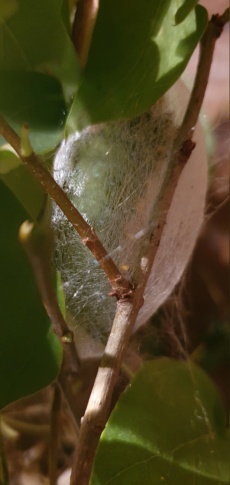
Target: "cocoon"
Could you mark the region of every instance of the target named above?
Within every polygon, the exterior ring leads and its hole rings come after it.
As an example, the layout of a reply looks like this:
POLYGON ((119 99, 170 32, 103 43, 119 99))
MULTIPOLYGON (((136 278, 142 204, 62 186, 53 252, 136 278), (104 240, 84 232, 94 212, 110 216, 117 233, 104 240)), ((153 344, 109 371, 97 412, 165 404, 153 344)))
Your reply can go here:
MULTIPOLYGON (((106 249, 123 273, 137 283, 143 270, 144 262, 142 258, 152 231, 157 224, 161 215, 156 210, 172 168, 172 149, 177 129, 182 118, 181 99, 184 95, 183 107, 186 103, 186 93, 181 85, 174 88, 145 113, 134 119, 91 126, 73 135, 63 142, 56 156, 54 164, 54 177, 67 193, 70 199, 90 225, 94 228, 106 249)), ((116 300, 108 296, 110 286, 103 272, 90 252, 82 243, 76 232, 56 205, 53 209, 53 224, 56 244, 55 263, 61 274, 66 301, 67 309, 76 328, 80 327, 93 338, 105 341, 111 326, 115 311, 116 300)), ((194 245, 202 218, 206 180, 206 168, 202 172, 202 186, 198 191, 198 203, 190 207, 194 228, 186 222, 190 215, 186 208, 184 216, 183 204, 187 201, 180 200, 181 207, 178 213, 178 202, 174 211, 171 232, 167 237, 168 228, 171 224, 170 220, 166 223, 166 237, 163 233, 163 254, 160 243, 159 251, 161 264, 156 257, 152 273, 157 272, 146 288, 145 301, 136 325, 146 321, 168 295, 178 280, 194 245), (178 225, 183 229, 180 239, 178 225), (188 239, 183 250, 184 238, 188 239), (175 249, 179 245, 182 253, 175 249), (194 206, 196 223, 194 227, 194 206), (171 252, 170 257, 165 256, 167 252, 171 252), (163 264, 166 257, 167 267, 163 264), (162 273, 159 267, 162 263, 162 273)), ((186 184, 191 186, 191 172, 186 184)))

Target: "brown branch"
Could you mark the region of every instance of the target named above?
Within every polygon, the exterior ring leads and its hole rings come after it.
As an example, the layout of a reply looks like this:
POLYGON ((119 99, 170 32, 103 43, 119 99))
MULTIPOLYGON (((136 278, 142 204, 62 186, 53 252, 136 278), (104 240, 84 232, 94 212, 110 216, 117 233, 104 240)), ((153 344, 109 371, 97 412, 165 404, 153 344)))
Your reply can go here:
POLYGON ((50 429, 49 452, 49 481, 50 485, 56 485, 57 481, 58 467, 57 468, 58 456, 58 448, 60 437, 60 422, 61 400, 61 395, 59 387, 55 383, 54 388, 53 401, 51 410, 50 429))
POLYGON ((9 483, 9 475, 6 457, 4 445, 3 441, 2 428, 3 419, 1 415, 0 416, 0 483, 7 484, 9 483))
POLYGON ((75 16, 73 24, 72 36, 72 40, 77 53, 79 58, 81 67, 84 68, 87 62, 89 50, 95 23, 99 6, 99 0, 78 0, 77 3, 77 7, 75 16))
POLYGON ((77 436, 79 435, 79 429, 80 425, 81 415, 79 411, 78 400, 78 394, 77 396, 78 388, 77 384, 80 377, 80 374, 78 377, 74 371, 73 373, 70 367, 68 357, 64 351, 63 355, 63 359, 59 375, 57 379, 57 382, 62 392, 68 408, 70 412, 70 416, 72 421, 73 426, 77 436))
POLYGON ((117 298, 122 298, 132 289, 129 283, 121 273, 107 252, 94 231, 87 223, 75 207, 71 202, 68 197, 49 172, 42 164, 34 152, 27 149, 27 155, 22 155, 21 144, 21 139, 5 120, 0 117, 0 133, 5 139, 14 149, 24 164, 37 180, 46 192, 55 202, 60 208, 81 237, 82 241, 90 250, 96 258, 111 284, 112 288, 116 290, 117 298))
POLYGON ((39 162, 34 153, 27 156, 22 156, 20 150, 20 139, 4 120, 0 120, 0 132, 15 149, 22 160, 34 174, 46 191, 56 202, 73 225, 78 231, 84 242, 92 251, 107 275, 112 285, 118 292, 118 300, 116 313, 113 325, 90 399, 82 422, 79 445, 71 479, 72 485, 88 485, 94 458, 101 432, 105 425, 108 415, 113 389, 125 350, 137 315, 142 303, 144 290, 157 250, 166 220, 166 215, 170 206, 177 184, 185 163, 193 147, 189 140, 191 131, 197 120, 207 84, 208 77, 216 38, 220 35, 223 24, 227 21, 228 9, 222 17, 218 16, 213 17, 202 40, 200 59, 197 76, 191 98, 181 129, 178 134, 176 143, 182 146, 178 158, 178 163, 173 165, 172 175, 164 195, 160 202, 159 211, 162 216, 161 222, 152 235, 148 257, 148 270, 138 288, 132 294, 136 297, 131 300, 121 298, 131 289, 110 258, 92 230, 76 210, 62 190, 39 162), (204 61, 201 67, 201 59, 208 58, 207 65, 204 61), (213 23, 215 28, 209 27, 213 23))
POLYGON ((6 413, 2 413, 1 419, 3 423, 4 423, 17 432, 35 436, 43 437, 43 438, 48 436, 50 431, 50 426, 47 424, 36 424, 21 420, 13 418, 7 414, 6 413))
POLYGON ((73 391, 73 387, 80 372, 80 362, 75 345, 73 333, 68 327, 59 307, 53 285, 50 265, 52 246, 52 237, 50 229, 48 229, 29 221, 25 221, 21 226, 19 232, 19 240, 26 252, 32 267, 38 289, 40 293, 43 304, 50 319, 53 325, 54 330, 61 342, 63 347, 63 360, 58 380, 75 421, 75 427, 78 432, 78 427, 80 423, 80 415, 77 413, 76 398, 73 391))
MULTIPOLYGON (((41 298, 48 315, 52 321, 55 332, 61 341, 66 341, 64 337, 70 333, 70 332, 59 308, 54 291, 52 286, 50 270, 50 249, 49 245, 50 241, 47 241, 48 237, 41 227, 30 221, 25 221, 21 226, 19 230, 19 240, 26 252, 32 267, 38 288, 41 295, 41 298)), ((72 339, 72 335, 70 335, 70 339, 72 339)))
POLYGON ((224 26, 229 20, 229 8, 227 8, 221 17, 219 14, 213 15, 201 40, 200 47, 199 59, 194 83, 189 102, 183 121, 175 141, 175 146, 180 146, 183 141, 191 137, 191 132, 194 128, 197 122, 202 105, 208 82, 213 56, 216 41, 220 36, 224 26))
POLYGON ((117 308, 113 324, 98 372, 82 423, 80 428, 79 443, 72 469, 71 485, 88 485, 92 469, 94 459, 101 433, 105 426, 108 417, 113 390, 130 336, 139 311, 143 303, 143 297, 145 289, 164 228, 166 222, 167 216, 178 181, 185 164, 189 156, 183 158, 182 164, 180 154, 179 160, 170 178, 169 182, 159 205, 159 212, 162 216, 160 223, 151 235, 147 256, 148 264, 139 286, 134 291, 132 301, 125 300, 117 302, 117 308))
MULTIPOLYGON (((218 37, 216 27, 210 26, 213 22, 213 17, 204 35, 201 45, 201 59, 206 57, 210 60, 204 66, 199 63, 198 70, 193 90, 186 114, 178 134, 175 144, 175 156, 172 155, 172 172, 162 198, 159 203, 158 210, 161 215, 161 220, 151 237, 150 244, 147 256, 148 264, 147 272, 143 276, 141 283, 134 292, 132 301, 118 301, 115 317, 111 331, 87 407, 80 430, 79 443, 73 465, 71 480, 71 485, 88 485, 99 440, 108 418, 112 394, 113 390, 125 351, 139 310, 142 304, 144 292, 166 222, 169 209, 182 171, 195 145, 191 139, 192 129, 197 121, 204 96, 213 55, 215 42, 218 37)), ((219 19, 226 19, 226 12, 223 17, 215 16, 219 19)))
POLYGON ((60 309, 57 300, 53 285, 50 265, 51 257, 52 245, 50 229, 45 229, 41 226, 29 221, 25 221, 21 226, 19 232, 19 240, 26 252, 32 266, 37 286, 39 290, 44 307, 53 324, 54 330, 61 342, 65 350, 69 357, 70 364, 72 371, 78 373, 80 366, 80 361, 74 343, 74 339, 73 332, 69 329, 60 309))

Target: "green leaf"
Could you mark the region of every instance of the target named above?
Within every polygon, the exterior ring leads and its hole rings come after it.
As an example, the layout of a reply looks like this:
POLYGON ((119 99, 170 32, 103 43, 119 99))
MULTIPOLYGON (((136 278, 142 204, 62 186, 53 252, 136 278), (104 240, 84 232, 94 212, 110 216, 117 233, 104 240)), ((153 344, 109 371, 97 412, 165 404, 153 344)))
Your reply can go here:
POLYGON ((178 9, 175 15, 175 20, 176 24, 178 24, 182 22, 189 14, 193 9, 195 4, 199 3, 198 2, 198 0, 194 1, 195 0, 184 0, 184 2, 178 9))
POLYGON ((67 123, 67 130, 72 131, 82 128, 87 124, 135 116, 143 112, 166 92, 182 73, 207 24, 207 11, 199 5, 187 16, 179 25, 175 25, 175 15, 184 3, 182 0, 167 0, 159 2, 152 0, 101 0, 87 65, 83 74, 82 82, 74 100, 67 123))
POLYGON ((64 92, 67 98, 72 96, 77 86, 79 71, 78 61, 71 41, 65 27, 62 17, 63 0, 38 0, 40 1, 17 0, 17 8, 10 17, 6 18, 1 24, 1 42, 0 67, 2 71, 10 71, 26 69, 32 71, 37 71, 45 73, 55 77, 61 82, 64 92))
POLYGON ((0 249, 1 259, 0 286, 1 290, 0 295, 1 324, 0 331, 0 380, 1 384, 0 401, 0 408, 24 396, 32 393, 44 387, 54 380, 58 374, 62 357, 62 348, 52 329, 49 321, 40 299, 34 280, 33 274, 26 256, 18 241, 17 237, 19 226, 25 220, 27 214, 5 185, 0 181, 0 220, 1 228, 0 249))
POLYGON ((18 4, 17 0, 1 0, 0 7, 0 24, 3 23, 17 11, 18 5, 18 4))
POLYGON ((0 105, 1 115, 19 129, 21 123, 26 122, 30 125, 33 148, 39 152, 51 150, 60 141, 62 134, 61 126, 64 122, 66 105, 75 93, 78 85, 80 70, 75 51, 66 28, 66 15, 63 4, 63 0, 41 0, 37 1, 17 0, 8 6, 5 1, 1 4, 0 17, 0 105))
MULTIPOLYGON (((62 5, 61 9, 62 19, 66 29, 69 35, 71 35, 71 20, 70 22, 71 14, 70 9, 69 0, 61 0, 62 5)), ((58 2, 60 1, 58 0, 57 0, 58 2)))
POLYGON ((13 193, 24 207, 29 215, 36 221, 41 210, 44 206, 46 198, 45 192, 37 181, 24 165, 20 161, 15 153, 7 147, 0 147, 0 178, 13 193))
POLYGON ((225 428, 225 413, 218 394, 213 384, 202 370, 191 363, 164 358, 147 363, 134 379, 132 384, 122 396, 111 416, 101 439, 94 466, 91 485, 125 485, 129 483, 133 485, 160 485, 164 484, 177 485, 217 485, 229 483, 229 473, 228 462, 229 448, 225 428))
POLYGON ((5 118, 16 131, 20 134, 21 126, 25 123, 29 124, 31 142, 35 153, 41 153, 46 152, 58 144, 62 136, 64 120, 65 119, 66 107, 60 83, 54 78, 40 73, 15 71, 9 72, 2 72, 0 76, 0 115, 5 118))

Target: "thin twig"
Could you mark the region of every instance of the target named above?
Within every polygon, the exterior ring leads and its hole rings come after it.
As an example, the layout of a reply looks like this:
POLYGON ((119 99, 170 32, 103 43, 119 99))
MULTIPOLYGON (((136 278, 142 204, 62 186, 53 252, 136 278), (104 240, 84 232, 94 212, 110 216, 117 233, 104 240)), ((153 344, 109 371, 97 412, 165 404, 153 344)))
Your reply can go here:
POLYGON ((60 208, 76 230, 80 236, 84 245, 87 246, 96 258, 111 284, 112 288, 116 291, 116 295, 118 299, 122 298, 131 297, 132 289, 131 285, 121 273, 109 255, 94 231, 87 223, 62 189, 56 182, 50 173, 42 164, 33 151, 28 155, 22 155, 21 148, 21 139, 17 134, 4 119, 0 117, 0 133, 5 139, 14 149, 24 164, 38 181, 45 191, 55 202, 60 208))
POLYGON ((178 181, 185 164, 189 156, 189 154, 183 164, 181 160, 175 167, 163 197, 160 202, 159 208, 159 212, 162 216, 161 221, 154 232, 151 236, 147 256, 148 264, 139 286, 135 289, 132 301, 125 300, 117 302, 116 312, 113 324, 97 375, 84 417, 82 419, 79 438, 79 443, 72 469, 71 485, 88 485, 92 469, 94 458, 101 434, 107 421, 109 412, 112 395, 124 354, 126 348, 135 322, 140 308, 143 303, 143 298, 144 292, 164 228, 166 222, 167 216, 178 181))
POLYGON ((49 425, 47 424, 36 424, 21 420, 13 418, 7 414, 3 413, 1 417, 2 422, 4 423, 15 431, 18 432, 25 434, 42 437, 47 436, 48 436, 50 429, 49 425))
POLYGON ((58 381, 62 389, 71 412, 73 414, 75 422, 75 428, 78 433, 78 428, 81 416, 77 413, 76 397, 73 391, 74 384, 79 376, 81 366, 79 357, 75 346, 73 332, 69 329, 60 309, 57 300, 52 281, 52 277, 50 265, 52 246, 52 235, 50 229, 26 220, 21 226, 19 232, 19 239, 25 250, 33 270, 37 286, 41 296, 42 301, 47 313, 51 320, 55 332, 61 341, 63 348, 63 360, 59 376, 58 381))
POLYGON ((211 204, 211 203, 207 206, 206 211, 205 221, 206 223, 216 216, 219 211, 226 207, 229 207, 229 199, 230 199, 229 195, 226 195, 224 199, 217 205, 211 204))
MULTIPOLYGON (((196 89, 194 89, 187 113, 189 119, 185 118, 178 136, 177 143, 182 144, 182 148, 179 156, 180 163, 175 164, 166 194, 162 199, 159 208, 162 215, 162 220, 156 231, 152 236, 150 247, 150 253, 148 257, 149 265, 148 271, 145 275, 141 284, 135 291, 135 300, 124 298, 131 289, 125 280, 109 257, 92 230, 72 205, 62 190, 54 181, 48 172, 46 173, 35 155, 21 156, 20 147, 20 139, 4 120, 0 120, 0 132, 15 149, 22 160, 34 174, 48 193, 56 202, 79 233, 85 243, 92 251, 106 273, 114 288, 118 290, 118 302, 115 318, 102 361, 81 427, 79 449, 74 465, 71 483, 81 485, 88 484, 94 458, 101 431, 105 425, 108 415, 112 392, 121 363, 137 314, 142 303, 144 290, 165 224, 167 212, 184 165, 193 147, 190 140, 185 139, 196 122, 206 87, 207 75, 205 71, 211 63, 214 47, 211 41, 211 55, 209 56, 209 44, 203 40, 201 49, 206 50, 209 61, 206 67, 202 66, 201 73, 197 77, 200 83, 204 85, 200 92, 200 102, 196 102, 196 89), (191 116, 191 112, 196 114, 191 116)), ((229 13, 225 13, 223 17, 215 16, 218 22, 221 18, 223 24, 229 13)), ((217 39, 217 31, 213 28, 213 36, 217 39)), ((196 78, 195 85, 199 84, 196 78)))
POLYGON ((229 20, 229 9, 228 7, 222 15, 213 15, 201 40, 200 47, 199 59, 194 83, 189 102, 182 124, 175 141, 175 145, 178 146, 186 139, 190 136, 190 132, 195 126, 197 122, 202 105, 208 82, 213 56, 216 41, 220 36, 224 26, 229 20))
POLYGON ((4 485, 7 485, 9 482, 9 476, 7 464, 6 457, 3 440, 2 431, 2 424, 1 422, 2 418, 0 415, 0 483, 4 485))
POLYGON ((77 436, 79 435, 79 429, 80 425, 81 415, 78 404, 78 396, 77 394, 79 386, 77 384, 80 377, 75 373, 71 371, 69 364, 68 358, 64 352, 63 359, 60 371, 57 380, 58 385, 59 385, 62 392, 68 408, 70 412, 70 417, 72 421, 73 426, 77 436))
MULTIPOLYGON (((160 223, 154 231, 151 237, 147 258, 148 262, 147 272, 144 274, 141 282, 134 292, 132 301, 118 301, 115 317, 111 331, 87 407, 80 430, 79 443, 73 465, 71 480, 71 485, 88 485, 91 474, 96 451, 102 431, 108 418, 112 394, 124 354, 139 310, 142 304, 144 291, 158 248, 174 193, 184 167, 195 145, 191 139, 192 130, 197 121, 204 96, 213 55, 215 42, 218 36, 216 27, 209 26, 217 21, 212 18, 201 43, 201 59, 207 56, 209 60, 205 66, 199 67, 190 101, 182 124, 178 134, 175 147, 177 151, 172 162, 172 172, 165 191, 158 208, 161 219, 160 223), (180 148, 178 153, 178 145, 180 148)), ((225 13, 222 17, 214 16, 223 24, 229 15, 225 13)))
POLYGON ((49 452, 49 481, 50 485, 56 485, 57 481, 57 468, 58 452, 58 448, 60 436, 60 422, 61 400, 61 395, 59 387, 56 385, 54 385, 54 390, 52 406, 51 410, 50 429, 49 452))
POLYGON ((81 67, 84 68, 87 62, 90 45, 93 32, 98 10, 99 4, 99 0, 78 0, 77 5, 76 12, 73 24, 72 36, 72 40, 75 48, 78 55, 81 67))
POLYGON ((80 361, 74 343, 74 339, 73 332, 69 329, 60 309, 57 300, 55 292, 53 287, 51 270, 50 266, 52 245, 50 239, 52 236, 50 233, 50 229, 44 229, 40 226, 30 221, 25 221, 21 226, 19 232, 19 240, 26 252, 33 270, 37 286, 39 290, 44 307, 53 324, 54 330, 62 343, 66 354, 68 354, 71 371, 78 373, 80 366, 80 361))

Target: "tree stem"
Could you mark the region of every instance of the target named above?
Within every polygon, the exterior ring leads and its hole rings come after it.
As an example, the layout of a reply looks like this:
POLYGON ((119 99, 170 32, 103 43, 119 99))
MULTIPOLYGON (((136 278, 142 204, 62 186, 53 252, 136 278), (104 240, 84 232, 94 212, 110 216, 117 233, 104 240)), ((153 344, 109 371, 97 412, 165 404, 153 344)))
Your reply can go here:
POLYGON ((131 285, 121 273, 109 255, 94 231, 84 219, 79 212, 71 202, 66 194, 56 182, 50 173, 42 164, 34 152, 33 152, 27 156, 22 156, 21 151, 21 145, 20 138, 16 133, 4 119, 0 117, 0 133, 14 149, 22 161, 37 180, 46 192, 55 202, 60 208, 71 223, 80 236, 84 245, 88 247, 95 257, 109 280, 113 289, 116 293, 117 299, 122 298, 131 297, 132 289, 131 285))
POLYGON ((211 19, 201 42, 201 60, 207 56, 208 62, 201 67, 199 62, 194 86, 186 113, 174 145, 175 155, 172 154, 172 172, 162 198, 159 203, 158 211, 161 216, 160 222, 151 235, 147 257, 148 265, 147 272, 143 275, 140 285, 134 290, 132 301, 117 302, 117 308, 113 324, 93 388, 80 429, 79 443, 73 465, 70 485, 88 485, 92 471, 95 456, 100 437, 108 418, 112 394, 125 351, 139 310, 142 304, 144 291, 149 277, 167 219, 167 215, 182 171, 195 145, 191 140, 193 129, 197 121, 205 92, 210 71, 216 39, 220 35, 223 25, 227 21, 228 13, 225 12, 223 16, 214 16, 218 20, 211 19), (216 29, 216 20, 222 26, 216 29))
POLYGON ((8 470, 7 463, 4 446, 2 432, 2 424, 1 422, 2 418, 0 414, 0 483, 4 484, 8 484, 9 482, 9 475, 8 470))
POLYGON ((90 45, 96 19, 99 6, 99 0, 79 0, 77 3, 77 7, 75 16, 73 24, 72 36, 72 40, 79 58, 81 67, 84 68, 87 62, 90 45))
POLYGON ((174 169, 159 205, 159 213, 162 215, 160 223, 151 235, 147 256, 148 265, 143 275, 140 283, 134 291, 132 301, 126 300, 117 302, 117 308, 113 324, 94 384, 92 392, 83 418, 81 424, 78 447, 72 468, 71 485, 88 485, 99 440, 108 418, 113 390, 130 336, 139 311, 143 303, 143 297, 145 288, 148 280, 163 231, 166 223, 168 211, 180 176, 186 162, 189 157, 189 154, 186 159, 180 160, 174 169))
POLYGON ((61 399, 61 395, 59 387, 54 383, 54 390, 52 406, 51 410, 50 429, 49 455, 49 477, 50 485, 56 485, 57 481, 57 468, 58 452, 58 448, 60 436, 60 421, 61 399))
POLYGON ((148 267, 138 287, 133 289, 120 272, 104 248, 94 232, 71 203, 66 195, 46 169, 42 165, 34 153, 26 157, 21 154, 20 138, 5 121, 0 118, 0 132, 13 147, 21 159, 38 180, 45 190, 58 205, 78 232, 84 243, 92 252, 100 264, 116 292, 118 300, 115 317, 105 350, 81 426, 79 443, 72 470, 71 485, 88 485, 95 455, 100 436, 108 418, 113 390, 129 338, 139 310, 143 302, 144 291, 157 251, 167 218, 167 214, 170 207, 175 190, 185 163, 188 159, 194 146, 191 140, 193 128, 197 121, 207 85, 216 40, 220 35, 224 25, 228 21, 229 9, 227 9, 222 16, 217 15, 213 16, 201 41, 200 56, 195 83, 184 119, 175 142, 175 155, 172 159, 172 172, 163 196, 159 203, 160 223, 151 235, 147 257, 148 267))
POLYGON ((78 431, 81 416, 77 413, 76 397, 73 390, 77 378, 79 377, 81 364, 75 345, 73 332, 69 329, 60 309, 53 286, 51 270, 50 264, 52 247, 52 233, 49 227, 43 227, 42 222, 40 225, 26 220, 21 226, 19 232, 19 239, 25 250, 32 267, 37 285, 43 304, 50 319, 53 325, 54 330, 61 342, 63 349, 63 360, 58 380, 60 386, 63 392, 72 415, 74 416, 76 430, 78 431))
POLYGON ((189 102, 183 121, 175 141, 175 146, 180 146, 183 141, 191 136, 191 130, 193 130, 197 122, 202 105, 208 82, 216 41, 220 36, 224 26, 229 20, 229 9, 228 7, 222 15, 214 14, 209 22, 206 30, 204 33, 200 43, 200 48, 199 59, 194 83, 189 102))

